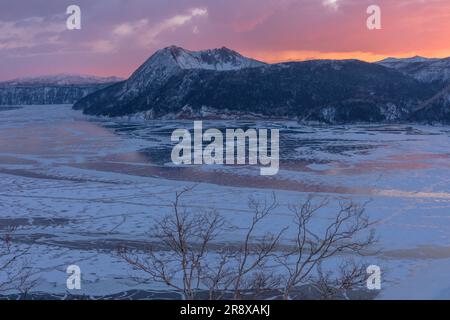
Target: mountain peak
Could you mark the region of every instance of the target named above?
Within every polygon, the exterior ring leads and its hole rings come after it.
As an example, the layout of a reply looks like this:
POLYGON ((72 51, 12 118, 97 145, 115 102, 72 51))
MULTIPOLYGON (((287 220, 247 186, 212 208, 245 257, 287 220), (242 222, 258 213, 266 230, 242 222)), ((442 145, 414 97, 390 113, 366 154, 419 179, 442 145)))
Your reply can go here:
POLYGON ((168 55, 176 64, 176 65, 182 69, 199 69, 220 71, 237 70, 247 68, 257 67, 265 65, 263 62, 258 61, 243 56, 237 52, 226 47, 196 51, 188 50, 178 46, 172 45, 156 52, 152 60, 160 60, 163 55, 166 59, 168 55))
POLYGON ((161 84, 166 82, 168 79, 184 70, 202 70, 223 71, 238 70, 263 66, 266 64, 261 62, 245 57, 234 51, 225 47, 198 51, 191 51, 175 45, 172 45, 156 51, 149 59, 134 72, 124 85, 126 91, 130 92, 131 97, 137 95, 142 91, 152 87, 157 87, 161 84))

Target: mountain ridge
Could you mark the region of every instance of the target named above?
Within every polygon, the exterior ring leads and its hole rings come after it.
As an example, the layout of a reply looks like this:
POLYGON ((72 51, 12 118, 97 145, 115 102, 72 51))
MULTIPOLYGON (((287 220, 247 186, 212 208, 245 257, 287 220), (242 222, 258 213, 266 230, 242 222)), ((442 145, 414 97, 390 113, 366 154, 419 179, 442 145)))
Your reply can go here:
POLYGON ((450 57, 444 58, 427 58, 416 56, 417 57, 405 58, 389 58, 376 62, 378 64, 389 68, 393 68, 405 74, 413 77, 419 81, 427 83, 433 83, 444 86, 450 82, 450 57))
POLYGON ((33 105, 56 104, 73 104, 85 96, 98 90, 106 87, 120 80, 118 77, 101 77, 86 75, 64 74, 48 75, 37 77, 28 77, 9 80, 0 82, 0 105, 33 105))
POLYGON ((39 77, 33 81, 21 79, 8 84, 0 83, 0 104, 24 104, 73 103, 73 108, 81 110, 86 114, 110 116, 137 116, 149 119, 210 118, 240 118, 252 115, 271 118, 280 117, 302 121, 319 121, 328 123, 402 121, 450 121, 450 93, 448 89, 450 82, 450 58, 438 59, 417 56, 403 59, 388 58, 376 63, 370 63, 354 59, 342 60, 315 60, 269 64, 246 57, 226 47, 196 51, 187 50, 177 46, 171 46, 156 51, 127 79, 109 78, 112 82, 87 76, 87 80, 78 75, 69 82, 65 78, 71 75, 54 76, 51 82, 48 77, 39 77), (91 84, 80 84, 88 80, 91 84))
POLYGON ((91 115, 122 116, 140 114, 149 119, 162 118, 195 118, 229 116, 240 114, 256 114, 266 117, 284 117, 333 123, 359 121, 373 122, 382 121, 395 121, 407 118, 415 107, 429 100, 435 93, 431 85, 420 81, 393 68, 352 59, 346 60, 317 60, 268 64, 244 57, 232 50, 225 48, 192 52, 176 46, 171 46, 158 51, 153 55, 126 80, 92 94, 76 103, 73 107, 91 115), (224 67, 226 61, 237 61, 232 68, 224 67))
POLYGON ((78 85, 101 84, 105 84, 117 82, 125 80, 125 79, 118 77, 114 76, 104 77, 91 75, 79 74, 68 74, 62 73, 60 74, 53 74, 39 76, 29 77, 24 77, 18 78, 2 81, 0 81, 0 86, 25 85, 34 85, 32 84, 41 85, 78 85))

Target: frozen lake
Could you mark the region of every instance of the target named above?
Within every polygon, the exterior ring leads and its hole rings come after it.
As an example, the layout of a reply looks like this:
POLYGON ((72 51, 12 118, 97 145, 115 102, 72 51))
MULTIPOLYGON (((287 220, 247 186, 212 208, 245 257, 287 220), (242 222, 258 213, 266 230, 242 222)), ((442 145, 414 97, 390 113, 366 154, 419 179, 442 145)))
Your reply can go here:
POLYGON ((172 131, 177 128, 193 128, 190 121, 162 121, 148 122, 87 117, 67 106, 30 106, 22 108, 0 108, 0 230, 8 225, 18 225, 18 238, 23 244, 33 244, 33 264, 41 270, 36 290, 66 293, 66 266, 77 263, 83 270, 84 294, 107 294, 137 288, 130 280, 130 269, 117 258, 114 251, 119 243, 144 241, 154 218, 169 213, 175 190, 194 184, 199 184, 186 200, 186 205, 200 210, 215 208, 232 221, 245 225, 252 216, 246 205, 249 196, 268 197, 274 190, 281 205, 261 232, 275 230, 287 225, 290 218, 287 205, 301 201, 311 194, 332 199, 327 209, 331 217, 338 200, 348 199, 367 204, 367 212, 376 223, 380 253, 367 258, 370 263, 380 265, 383 271, 383 289, 379 297, 389 299, 421 298, 450 299, 450 127, 399 125, 305 126, 292 122, 204 122, 204 127, 229 128, 263 127, 280 129, 280 173, 273 177, 261 177, 256 166, 204 166, 174 167, 170 161, 172 131))

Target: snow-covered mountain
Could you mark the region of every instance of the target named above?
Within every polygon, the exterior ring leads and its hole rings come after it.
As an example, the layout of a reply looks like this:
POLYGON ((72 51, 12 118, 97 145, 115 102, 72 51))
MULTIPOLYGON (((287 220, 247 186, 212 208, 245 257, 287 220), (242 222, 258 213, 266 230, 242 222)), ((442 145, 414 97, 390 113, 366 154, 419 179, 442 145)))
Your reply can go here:
POLYGON ((214 49, 199 51, 191 51, 175 46, 171 46, 160 50, 153 54, 141 67, 136 70, 126 83, 127 90, 135 91, 147 87, 148 85, 161 83, 174 74, 182 71, 195 69, 202 70, 227 71, 258 67, 265 65, 265 63, 248 58, 241 55, 237 52, 224 47, 218 49, 214 49))
POLYGON ((198 51, 191 51, 175 46, 170 46, 156 52, 142 65, 133 73, 129 79, 91 95, 89 100, 76 104, 74 108, 83 109, 89 108, 99 103, 104 110, 116 108, 122 108, 137 99, 141 100, 146 99, 145 103, 140 102, 136 104, 135 108, 145 110, 153 97, 146 94, 156 94, 176 75, 183 74, 190 71, 207 70, 213 72, 229 72, 260 67, 267 64, 243 56, 236 52, 224 47, 217 49, 198 51))
POLYGON ((170 54, 179 66, 183 69, 199 69, 221 71, 237 70, 247 68, 258 67, 264 65, 264 63, 243 56, 237 52, 225 47, 218 49, 214 49, 199 51, 191 51, 175 46, 173 46, 162 50, 161 54, 170 54))
POLYGON ((388 58, 378 62, 378 64, 387 67, 396 69, 405 74, 409 75, 422 82, 430 83, 443 84, 450 83, 450 57, 441 59, 427 58, 417 56, 415 57, 402 59, 394 58, 388 58))
POLYGON ((148 118, 179 118, 224 115, 232 116, 250 114, 267 117, 286 117, 292 119, 315 120, 333 123, 363 121, 367 122, 390 121, 450 121, 450 59, 430 59, 419 57, 404 59, 390 58, 377 63, 368 63, 356 60, 325 60, 285 63, 269 65, 246 57, 225 47, 200 51, 192 51, 172 46, 157 51, 126 80, 116 82, 120 79, 64 75, 16 80, 0 84, 0 104, 50 104, 74 103, 74 108, 93 115, 118 116, 140 114, 148 118))
POLYGON ((388 67, 395 67, 403 65, 407 65, 413 63, 419 63, 439 60, 439 59, 420 57, 422 56, 413 56, 415 57, 405 58, 392 58, 394 57, 387 58, 378 62, 378 63, 388 67))
POLYGON ((95 91, 122 80, 117 77, 100 77, 83 75, 63 74, 53 75, 15 79, 7 81, 0 82, 0 105, 31 105, 54 104, 72 104, 87 95, 95 91))
POLYGON ((121 116, 136 114, 141 114, 148 118, 194 118, 244 115, 326 121, 331 123, 363 121, 371 122, 382 121, 395 121, 406 117, 413 108, 431 97, 434 93, 430 84, 423 84, 411 77, 391 68, 355 60, 327 60, 285 63, 270 65, 246 58, 235 52, 225 48, 194 52, 177 47, 169 47, 158 51, 145 62, 129 79, 93 93, 77 102, 73 107, 93 115, 121 116))

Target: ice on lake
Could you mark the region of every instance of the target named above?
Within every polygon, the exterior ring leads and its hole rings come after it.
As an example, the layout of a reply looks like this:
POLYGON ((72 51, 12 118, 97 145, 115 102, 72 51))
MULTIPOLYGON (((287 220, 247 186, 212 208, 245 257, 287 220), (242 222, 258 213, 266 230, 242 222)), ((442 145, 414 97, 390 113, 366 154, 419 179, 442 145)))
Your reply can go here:
MULTIPOLYGON (((0 108, 0 228, 13 224, 20 226, 20 242, 33 245, 33 262, 42 270, 38 290, 52 292, 66 292, 66 266, 75 263, 80 264, 87 285, 83 289, 86 294, 102 294, 113 293, 133 287, 129 280, 129 268, 119 261, 114 252, 119 243, 145 241, 154 218, 168 213, 176 190, 196 183, 195 191, 185 199, 185 205, 196 210, 215 208, 236 224, 246 224, 252 216, 246 204, 249 196, 269 197, 274 191, 281 205, 260 232, 276 230, 290 224, 288 204, 297 203, 311 194, 332 199, 326 213, 331 217, 338 202, 346 198, 367 204, 367 212, 376 223, 380 253, 367 258, 371 263, 381 265, 386 278, 380 298, 450 298, 450 127, 399 125, 305 126, 292 122, 234 122, 218 121, 204 122, 204 127, 231 128, 263 127, 280 129, 281 145, 280 173, 274 177, 259 176, 259 168, 250 166, 199 166, 177 167, 170 163, 171 142, 170 135, 175 128, 192 128, 193 123, 188 121, 144 121, 87 117, 67 106, 28 106, 21 108, 0 108)), ((223 241, 233 240, 234 234, 223 235, 223 241)))

